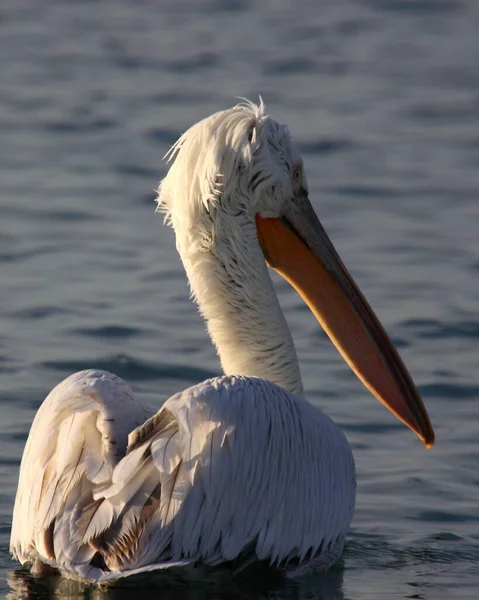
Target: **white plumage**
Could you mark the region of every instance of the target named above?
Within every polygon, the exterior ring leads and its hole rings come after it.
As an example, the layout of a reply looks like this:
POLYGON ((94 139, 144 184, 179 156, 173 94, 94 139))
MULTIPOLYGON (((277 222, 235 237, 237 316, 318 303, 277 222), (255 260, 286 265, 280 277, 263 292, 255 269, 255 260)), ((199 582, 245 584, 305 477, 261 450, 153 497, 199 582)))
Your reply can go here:
POLYGON ((197 561, 212 565, 237 559, 238 568, 259 559, 281 566, 297 566, 319 553, 321 563, 326 566, 340 556, 353 512, 355 491, 353 458, 347 441, 335 424, 306 401, 262 379, 224 376, 201 383, 171 397, 159 412, 139 427, 148 413, 120 378, 102 371, 84 371, 70 376, 50 393, 37 414, 24 455, 12 531, 12 550, 21 562, 36 559, 61 568, 64 574, 98 582, 149 565, 197 561), (126 452, 126 435, 130 432, 126 452))
MULTIPOLYGON (((70 376, 51 392, 37 413, 24 451, 12 526, 11 552, 21 563, 31 562, 37 572, 49 564, 71 577, 100 582, 151 569, 195 563, 215 566, 226 562, 239 569, 259 560, 291 571, 311 563, 326 568, 340 556, 353 513, 355 497, 354 463, 349 445, 336 424, 302 397, 301 377, 292 338, 273 289, 264 256, 275 268, 290 256, 276 240, 276 230, 263 230, 289 217, 289 244, 305 238, 304 251, 320 254, 326 249, 323 296, 329 293, 333 268, 347 274, 321 228, 319 251, 309 233, 310 226, 319 227, 305 203, 307 190, 301 162, 286 128, 265 115, 263 107, 247 103, 205 119, 185 134, 172 150, 175 161, 160 188, 160 202, 175 230, 178 248, 193 292, 220 356, 225 375, 199 384, 171 397, 156 414, 144 407, 120 378, 102 371, 84 371, 70 376), (264 233, 271 231, 271 246, 264 233)), ((353 350, 364 343, 366 353, 383 355, 386 337, 366 320, 375 318, 368 305, 360 305, 354 283, 338 280, 356 312, 344 313, 353 328, 352 339, 337 313, 341 307, 337 298, 330 315, 314 297, 304 296, 350 365, 377 396, 389 405, 380 388, 385 380, 393 397, 400 383, 399 400, 406 398, 414 418, 403 409, 396 397, 392 410, 430 443, 429 424, 412 392, 402 380, 401 361, 387 346, 387 361, 362 363, 353 350)))

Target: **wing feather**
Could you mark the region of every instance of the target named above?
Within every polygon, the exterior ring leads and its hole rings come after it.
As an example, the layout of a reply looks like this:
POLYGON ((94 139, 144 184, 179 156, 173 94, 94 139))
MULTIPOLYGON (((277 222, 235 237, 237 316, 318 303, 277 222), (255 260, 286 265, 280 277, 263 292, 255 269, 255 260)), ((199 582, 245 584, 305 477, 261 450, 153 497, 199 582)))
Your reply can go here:
MULTIPOLYGON (((129 387, 118 377, 103 371, 83 371, 70 376, 54 389, 39 408, 31 429, 22 461, 12 527, 11 552, 23 563, 39 558, 68 567, 79 555, 79 549, 72 542, 78 521, 82 527, 95 507, 93 494, 96 487, 110 483, 114 467, 126 451, 128 434, 146 419, 150 414, 134 397, 129 387), (84 520, 75 520, 85 512, 84 520)), ((86 554, 91 555, 91 549, 86 554)))
POLYGON ((159 412, 131 435, 128 454, 114 469, 111 486, 102 492, 104 502, 98 510, 110 514, 111 506, 123 506, 125 512, 101 535, 113 541, 105 550, 104 559, 109 568, 123 571, 149 565, 192 559, 213 565, 220 562, 237 561, 242 555, 248 563, 254 558, 282 564, 292 559, 298 564, 311 559, 321 547, 333 548, 334 559, 341 552, 352 515, 355 487, 354 465, 349 445, 334 423, 306 402, 263 380, 251 378, 222 377, 200 384, 170 398, 159 412), (158 483, 153 496, 149 478, 158 483), (132 489, 142 493, 132 495, 132 489))
POLYGON ((324 567, 334 561, 342 550, 354 508, 355 476, 351 450, 342 433, 329 418, 303 400, 262 379, 240 377, 222 377, 206 381, 171 397, 159 412, 146 420, 145 410, 124 389, 122 402, 115 402, 112 389, 99 386, 98 376, 89 374, 57 387, 40 408, 29 438, 22 467, 12 535, 12 550, 22 561, 34 555, 90 580, 101 581, 145 569, 196 562, 212 565, 228 561, 240 569, 255 560, 268 560, 272 565, 297 567, 319 555, 324 567), (31 486, 32 494, 24 493, 31 486))

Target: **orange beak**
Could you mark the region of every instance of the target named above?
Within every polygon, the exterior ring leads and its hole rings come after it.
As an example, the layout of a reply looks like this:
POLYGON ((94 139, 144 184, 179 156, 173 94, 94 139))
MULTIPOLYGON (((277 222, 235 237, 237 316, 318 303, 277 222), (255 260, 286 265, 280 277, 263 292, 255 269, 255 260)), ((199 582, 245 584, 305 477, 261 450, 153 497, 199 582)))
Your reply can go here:
POLYGON ((418 435, 428 448, 434 444, 434 433, 424 404, 411 378, 398 353, 378 319, 345 267, 315 213, 305 192, 289 203, 280 219, 264 219, 257 215, 256 222, 259 241, 268 264, 284 277, 300 294, 349 366, 371 393, 405 424, 418 435))

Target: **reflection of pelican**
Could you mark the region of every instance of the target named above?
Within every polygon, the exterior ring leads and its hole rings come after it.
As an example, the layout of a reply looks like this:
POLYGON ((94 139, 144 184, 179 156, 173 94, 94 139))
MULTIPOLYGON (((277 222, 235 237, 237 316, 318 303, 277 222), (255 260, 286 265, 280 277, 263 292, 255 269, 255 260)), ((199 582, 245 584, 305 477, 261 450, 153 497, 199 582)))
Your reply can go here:
POLYGON ((227 598, 231 600, 302 600, 344 600, 343 583, 344 569, 335 567, 323 573, 316 573, 296 579, 272 577, 270 573, 261 572, 241 574, 233 577, 230 570, 218 569, 171 569, 143 574, 118 580, 111 585, 91 586, 83 582, 56 576, 38 578, 22 569, 8 573, 8 583, 10 591, 6 596, 7 600, 30 600, 38 598, 48 598, 52 600, 77 600, 86 596, 92 600, 131 600, 133 594, 138 600, 159 597, 163 600, 209 600, 213 598, 227 598))
POLYGON ((225 375, 197 385, 170 398, 159 412, 151 417, 120 378, 98 370, 73 374, 53 390, 36 414, 23 457, 12 530, 11 551, 21 562, 32 561, 35 568, 46 563, 60 568, 64 574, 97 581, 115 578, 138 569, 196 562, 211 565, 232 561, 237 569, 259 559, 292 570, 313 561, 325 567, 340 556, 352 516, 355 498, 354 465, 350 446, 336 424, 302 397, 302 383, 293 342, 267 271, 267 263, 284 276, 302 296, 343 356, 368 389, 428 445, 433 444, 433 433, 424 406, 404 366, 378 320, 346 270, 311 207, 301 161, 286 128, 265 115, 263 105, 246 104, 216 114, 192 127, 173 148, 174 163, 160 189, 160 204, 167 212, 176 233, 177 245, 194 294, 219 353, 225 375))

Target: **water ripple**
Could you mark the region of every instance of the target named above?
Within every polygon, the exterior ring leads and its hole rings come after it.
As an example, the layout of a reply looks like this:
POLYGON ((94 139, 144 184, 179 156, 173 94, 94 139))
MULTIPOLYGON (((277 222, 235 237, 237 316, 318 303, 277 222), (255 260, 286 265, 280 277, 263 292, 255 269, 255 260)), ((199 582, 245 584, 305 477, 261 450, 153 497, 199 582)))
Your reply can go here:
POLYGON ((145 381, 155 379, 170 379, 195 383, 216 376, 215 372, 205 369, 189 366, 182 366, 166 363, 156 364, 138 360, 128 356, 119 354, 107 357, 99 357, 86 360, 71 361, 67 360, 45 361, 36 367, 53 370, 68 374, 78 371, 89 369, 94 365, 97 369, 113 372, 129 381, 145 381))
POLYGON ((321 139, 316 141, 304 142, 304 141, 299 144, 299 148, 302 153, 315 155, 320 154, 331 154, 353 150, 357 147, 351 140, 345 139, 321 139))
POLYGON ((128 338, 140 335, 144 335, 147 333, 140 329, 118 325, 103 325, 105 326, 91 327, 87 327, 72 329, 70 333, 88 336, 96 338, 128 338))
POLYGON ((431 319, 423 319, 421 320, 414 319, 403 322, 402 325, 415 331, 416 335, 424 339, 434 339, 457 338, 475 339, 479 338, 479 321, 464 320, 457 322, 448 322, 431 319))
POLYGON ((419 388, 421 395, 425 398, 431 397, 432 398, 463 399, 479 399, 479 386, 475 385, 444 383, 439 384, 435 383, 420 385, 419 388))

